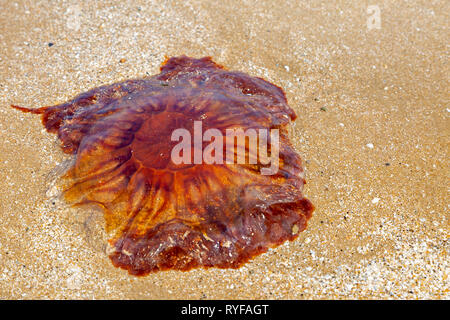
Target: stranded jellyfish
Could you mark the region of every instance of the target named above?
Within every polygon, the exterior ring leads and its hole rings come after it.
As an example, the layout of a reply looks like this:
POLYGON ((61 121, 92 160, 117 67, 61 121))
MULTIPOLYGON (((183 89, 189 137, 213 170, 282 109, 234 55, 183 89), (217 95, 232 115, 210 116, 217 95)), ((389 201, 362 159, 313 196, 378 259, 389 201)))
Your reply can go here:
POLYGON ((161 74, 142 79, 130 80, 96 88, 79 95, 69 102, 53 106, 31 109, 15 106, 18 110, 42 115, 42 121, 48 132, 57 133, 63 152, 74 155, 74 160, 62 179, 64 183, 63 197, 67 202, 74 205, 91 204, 101 208, 106 222, 106 230, 110 236, 108 254, 114 265, 127 270, 130 274, 143 275, 161 270, 187 270, 197 267, 237 268, 255 256, 296 237, 305 228, 314 208, 310 201, 303 196, 304 175, 300 159, 288 140, 287 125, 296 118, 295 112, 289 107, 282 89, 260 78, 252 77, 242 72, 228 71, 208 58, 196 59, 182 56, 168 59, 161 68, 161 74))

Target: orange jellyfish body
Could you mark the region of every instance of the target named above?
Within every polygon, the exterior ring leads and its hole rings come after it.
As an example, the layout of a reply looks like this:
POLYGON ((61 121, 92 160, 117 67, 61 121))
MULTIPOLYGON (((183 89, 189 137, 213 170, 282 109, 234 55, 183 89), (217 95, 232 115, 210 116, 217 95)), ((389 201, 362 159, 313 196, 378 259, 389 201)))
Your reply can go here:
POLYGON ((148 78, 132 80, 92 89, 69 102, 54 106, 35 109, 14 107, 23 111, 41 114, 46 130, 58 134, 63 152, 74 155, 75 161, 63 178, 67 182, 64 197, 70 204, 95 204, 103 209, 107 229, 111 234, 108 253, 114 265, 128 270, 131 274, 142 275, 161 270, 187 270, 197 267, 236 268, 255 256, 286 241, 295 239, 300 231, 304 230, 314 208, 302 193, 304 181, 300 158, 288 141, 286 125, 297 116, 288 105, 284 93, 280 88, 261 79, 239 72, 227 71, 209 58, 195 59, 182 56, 168 59, 161 69, 161 73, 148 78), (214 128, 223 133, 230 128, 279 130, 279 169, 274 175, 262 175, 260 169, 265 166, 259 162, 255 164, 222 163, 176 164, 171 160, 171 151, 178 142, 172 141, 171 136, 175 129, 184 128, 193 134, 194 121, 201 121, 203 131, 214 128))

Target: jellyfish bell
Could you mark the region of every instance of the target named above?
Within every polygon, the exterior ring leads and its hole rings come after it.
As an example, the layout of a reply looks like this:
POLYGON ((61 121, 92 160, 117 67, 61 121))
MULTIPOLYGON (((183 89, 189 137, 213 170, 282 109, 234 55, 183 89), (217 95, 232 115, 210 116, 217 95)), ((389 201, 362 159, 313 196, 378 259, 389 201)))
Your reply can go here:
POLYGON ((304 228, 314 209, 310 201, 303 196, 304 177, 300 159, 288 140, 287 126, 297 115, 288 105, 283 90, 264 80, 239 72, 226 70, 208 58, 196 59, 182 56, 168 59, 161 68, 161 73, 151 77, 126 81, 96 88, 81 94, 70 101, 59 105, 34 109, 14 106, 21 111, 41 114, 44 125, 48 131, 57 134, 64 152, 73 155, 74 161, 63 178, 65 182, 64 199, 73 205, 94 204, 100 207, 104 213, 106 228, 110 233, 108 254, 114 265, 126 269, 132 275, 142 275, 167 269, 186 270, 197 267, 237 268, 255 256, 288 240, 294 240, 304 228), (269 133, 252 148, 252 131, 269 133), (231 129, 238 133, 228 140, 226 133, 231 129), (265 168, 271 174, 262 174, 265 168), (276 170, 269 170, 276 163, 276 170), (277 131, 276 137, 270 134, 277 131))

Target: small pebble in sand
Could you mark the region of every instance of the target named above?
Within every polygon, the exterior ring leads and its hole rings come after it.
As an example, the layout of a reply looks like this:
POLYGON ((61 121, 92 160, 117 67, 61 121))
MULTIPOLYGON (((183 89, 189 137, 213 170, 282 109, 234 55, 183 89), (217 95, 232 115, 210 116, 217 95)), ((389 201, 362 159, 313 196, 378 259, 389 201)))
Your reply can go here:
POLYGON ((375 148, 373 147, 375 146, 371 143, 367 143, 369 144, 366 144, 366 148, 367 147, 371 149, 375 148))
POLYGON ((375 198, 372 199, 372 204, 375 204, 379 202, 380 198, 375 197, 375 198))

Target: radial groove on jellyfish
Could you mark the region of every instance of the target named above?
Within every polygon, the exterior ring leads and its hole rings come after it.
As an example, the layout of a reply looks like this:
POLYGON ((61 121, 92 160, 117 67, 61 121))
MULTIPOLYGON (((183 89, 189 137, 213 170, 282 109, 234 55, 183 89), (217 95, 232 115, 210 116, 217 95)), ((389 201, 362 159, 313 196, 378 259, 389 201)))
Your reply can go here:
MULTIPOLYGON (((59 105, 34 109, 12 106, 22 111, 40 114, 47 131, 57 134, 63 151, 74 156, 74 162, 62 178, 65 183, 64 198, 73 205, 94 204, 103 208, 107 231, 111 234, 108 253, 114 265, 126 269, 130 274, 143 275, 162 270, 187 270, 197 267, 237 268, 255 256, 296 237, 305 227, 315 207, 303 195, 304 176, 300 158, 289 142, 286 127, 297 115, 288 105, 282 89, 262 79, 239 72, 226 70, 208 58, 196 59, 182 56, 168 59, 161 68, 161 74, 142 79, 130 80, 96 88, 81 94, 70 101, 59 105), (203 132, 213 128, 224 134, 229 128, 279 130, 279 170, 271 175, 261 175, 261 169, 266 166, 256 156, 256 163, 201 162, 175 163, 170 153, 178 142, 170 139, 175 129, 182 128, 193 134, 195 121, 201 121, 203 132)), ((250 159, 251 150, 247 144, 241 147, 245 150, 246 159, 250 159)), ((210 142, 202 141, 200 147, 204 151, 210 142)), ((197 146, 192 146, 191 158, 195 154, 197 146)))

